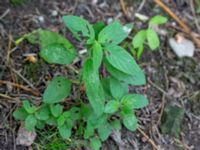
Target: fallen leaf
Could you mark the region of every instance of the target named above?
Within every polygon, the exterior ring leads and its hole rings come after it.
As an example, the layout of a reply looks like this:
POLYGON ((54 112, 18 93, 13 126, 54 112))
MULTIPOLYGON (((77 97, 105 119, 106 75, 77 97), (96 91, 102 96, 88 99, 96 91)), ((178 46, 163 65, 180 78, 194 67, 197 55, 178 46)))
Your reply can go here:
POLYGON ((164 110, 161 120, 161 129, 162 133, 165 133, 173 136, 178 137, 181 131, 181 128, 180 128, 184 115, 184 109, 176 106, 167 106, 164 110))
POLYGON ((34 141, 36 137, 36 132, 34 131, 30 132, 25 129, 24 125, 21 125, 18 131, 16 142, 17 145, 29 146, 32 145, 32 144, 34 141))

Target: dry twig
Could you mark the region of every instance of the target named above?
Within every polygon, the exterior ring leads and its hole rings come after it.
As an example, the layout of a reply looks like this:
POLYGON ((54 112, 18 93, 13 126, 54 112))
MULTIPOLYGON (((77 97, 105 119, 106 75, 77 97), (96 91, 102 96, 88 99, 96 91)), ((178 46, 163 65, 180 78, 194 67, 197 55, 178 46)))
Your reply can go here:
POLYGON ((22 85, 8 81, 0 80, 0 84, 5 84, 5 85, 9 84, 16 87, 20 89, 22 89, 31 93, 36 96, 40 96, 40 92, 39 91, 35 91, 22 85))
POLYGON ((182 31, 188 34, 195 43, 196 44, 199 49, 200 47, 200 39, 197 38, 189 27, 175 14, 173 13, 175 12, 171 12, 173 11, 160 0, 155 0, 153 1, 157 4, 172 17, 183 29, 182 31))
POLYGON ((141 128, 136 129, 142 134, 153 147, 154 149, 159 150, 158 146, 157 146, 153 140, 151 139, 150 138, 141 128))

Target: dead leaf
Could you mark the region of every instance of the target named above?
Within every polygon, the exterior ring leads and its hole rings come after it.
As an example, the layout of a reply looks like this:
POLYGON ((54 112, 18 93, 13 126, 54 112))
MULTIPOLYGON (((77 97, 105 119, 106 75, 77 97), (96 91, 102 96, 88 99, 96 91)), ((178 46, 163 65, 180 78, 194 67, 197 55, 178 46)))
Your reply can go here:
POLYGON ((25 129, 24 125, 21 125, 18 131, 16 142, 17 145, 29 146, 32 145, 32 144, 34 141, 36 137, 36 132, 34 131, 30 132, 25 129))

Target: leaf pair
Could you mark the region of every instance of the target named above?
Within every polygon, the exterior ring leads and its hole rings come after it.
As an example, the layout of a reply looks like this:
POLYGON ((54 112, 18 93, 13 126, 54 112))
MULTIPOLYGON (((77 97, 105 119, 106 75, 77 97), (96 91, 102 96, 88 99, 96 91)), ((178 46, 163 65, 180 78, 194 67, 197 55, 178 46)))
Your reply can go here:
POLYGON ((147 29, 140 30, 134 37, 132 41, 132 44, 134 49, 138 49, 137 56, 138 60, 140 58, 143 51, 145 41, 147 40, 148 45, 152 51, 153 50, 154 50, 159 47, 160 43, 159 38, 156 32, 153 28, 153 26, 163 24, 167 22, 167 18, 157 15, 159 16, 154 16, 154 17, 150 19, 149 24, 149 28, 147 29))

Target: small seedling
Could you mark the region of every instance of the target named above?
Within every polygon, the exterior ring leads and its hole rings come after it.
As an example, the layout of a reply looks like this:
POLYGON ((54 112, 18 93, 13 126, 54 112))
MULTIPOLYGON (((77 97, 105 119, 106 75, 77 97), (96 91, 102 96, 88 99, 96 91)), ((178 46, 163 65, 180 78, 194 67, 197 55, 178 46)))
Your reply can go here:
MULTIPOLYGON (((80 41, 85 39, 85 46, 87 50, 87 54, 81 57, 82 59, 83 65, 79 72, 80 73, 76 80, 78 80, 79 86, 84 85, 84 90, 87 97, 75 98, 73 96, 74 105, 70 106, 72 108, 65 108, 61 103, 68 97, 72 98, 70 95, 71 86, 75 86, 72 81, 72 80, 62 76, 56 76, 51 80, 43 94, 43 100, 40 106, 31 106, 28 101, 23 101, 23 105, 15 111, 13 115, 16 119, 24 121, 26 129, 30 131, 34 130, 36 128, 42 129, 46 125, 55 126, 63 139, 69 139, 71 136, 78 135, 86 140, 92 149, 97 150, 101 147, 101 142, 106 140, 113 130, 120 130, 121 126, 121 122, 127 129, 134 131, 138 128, 137 119, 134 110, 142 108, 148 105, 148 101, 145 96, 138 94, 129 94, 129 85, 144 85, 146 82, 145 77, 143 72, 132 56, 122 47, 118 45, 128 36, 131 31, 133 26, 132 24, 122 25, 116 20, 107 26, 101 22, 92 25, 87 21, 80 17, 68 15, 63 17, 63 20, 66 26, 72 33, 75 38, 80 41), (102 75, 101 68, 105 68, 106 72, 102 75)), ((68 40, 57 33, 39 29, 23 36, 23 37, 16 41, 18 44, 25 39, 34 44, 39 44, 41 49, 39 54, 48 64, 68 65, 72 63, 77 56, 77 52, 72 44, 68 40)), ((80 91, 75 92, 80 93, 80 91)))
POLYGON ((142 54, 144 49, 144 45, 147 39, 147 43, 150 49, 153 50, 157 49, 159 47, 160 43, 159 38, 156 32, 152 26, 159 25, 163 24, 167 22, 167 18, 166 18, 162 16, 155 16, 151 18, 148 24, 148 28, 146 29, 140 30, 134 37, 132 41, 133 49, 136 53, 137 57, 138 60, 140 58, 142 54))

